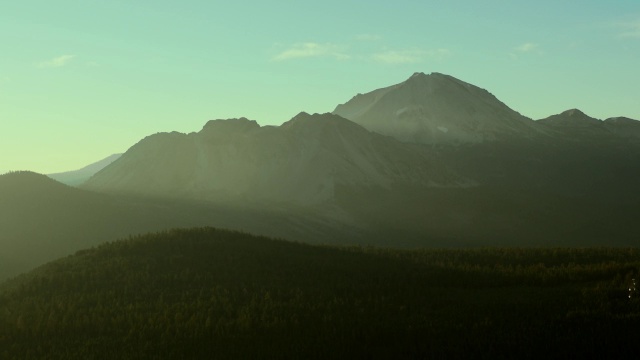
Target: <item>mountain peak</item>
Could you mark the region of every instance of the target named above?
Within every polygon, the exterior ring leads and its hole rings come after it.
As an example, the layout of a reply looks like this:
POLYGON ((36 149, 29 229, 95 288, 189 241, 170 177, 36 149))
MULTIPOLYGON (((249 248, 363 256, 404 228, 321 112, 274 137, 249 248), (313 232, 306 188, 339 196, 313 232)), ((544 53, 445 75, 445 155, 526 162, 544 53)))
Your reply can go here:
POLYGON ((579 109, 574 108, 565 111, 559 114, 553 115, 543 119, 539 120, 539 122, 546 125, 555 126, 567 126, 571 127, 582 126, 598 126, 602 125, 602 121, 591 117, 587 115, 579 109))
POLYGON ((603 121, 603 123, 610 131, 619 136, 625 138, 636 138, 640 139, 640 121, 636 120, 626 117, 612 117, 614 118, 609 118, 603 121))
POLYGON ((426 74, 423 72, 414 72, 409 78, 409 79, 430 78, 439 78, 437 77, 446 78, 453 78, 452 76, 437 72, 432 72, 428 74, 426 74))
POLYGON ((255 120, 250 120, 244 117, 239 118, 209 120, 204 126, 201 132, 209 133, 212 132, 243 132, 253 130, 261 127, 255 120))
POLYGON ((590 117, 580 110, 576 108, 575 108, 564 111, 560 115, 571 117, 590 118, 590 117))
POLYGON ((285 129, 297 129, 301 127, 308 128, 312 127, 316 128, 320 126, 324 127, 328 125, 333 126, 354 126, 359 127, 358 125, 338 115, 331 113, 325 113, 321 114, 317 113, 311 114, 305 112, 301 112, 290 120, 282 124, 281 127, 285 129))
POLYGON ((343 120, 347 120, 342 117, 338 115, 331 113, 316 113, 310 114, 303 111, 298 114, 288 121, 286 123, 294 121, 298 121, 321 120, 328 120, 332 119, 334 120, 338 119, 343 120))
POLYGON ((426 83, 431 83, 440 81, 445 80, 458 80, 454 78, 454 77, 437 72, 433 72, 429 74, 425 74, 424 72, 415 72, 403 83, 411 83, 415 82, 426 83))
POLYGON ((373 131, 405 141, 431 144, 438 143, 476 143, 510 138, 514 136, 521 138, 536 136, 539 132, 532 121, 509 108, 486 90, 460 80, 452 76, 434 72, 428 75, 417 71, 404 82, 354 97, 346 103, 337 106, 333 113, 344 117, 373 131))
MULTIPOLYGON (((304 111, 302 111, 296 115, 291 119, 287 122, 294 121, 299 121, 307 119, 312 117, 314 116, 304 111)), ((315 114, 313 115, 317 115, 319 114, 315 114)))
POLYGON ((626 117, 620 116, 618 117, 612 117, 605 120, 604 121, 604 122, 609 123, 623 124, 640 125, 640 121, 626 117))

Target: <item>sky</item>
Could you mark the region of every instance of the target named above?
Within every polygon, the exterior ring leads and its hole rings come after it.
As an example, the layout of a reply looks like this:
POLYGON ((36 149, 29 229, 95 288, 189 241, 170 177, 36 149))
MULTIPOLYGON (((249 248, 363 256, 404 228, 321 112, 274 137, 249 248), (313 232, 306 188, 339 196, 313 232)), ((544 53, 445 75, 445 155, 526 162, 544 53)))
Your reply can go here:
POLYGON ((187 133, 200 130, 207 120, 246 117, 265 125, 278 125, 302 111, 324 114, 353 96, 404 81, 415 72, 441 72, 488 90, 509 107, 536 120, 576 107, 595 118, 625 116, 640 120, 640 0, 583 1, 455 0, 448 1, 408 0, 381 1, 323 0, 238 1, 194 0, 1 0, 0 5, 0 171, 23 170, 50 173, 77 169, 113 154, 124 152, 144 137, 159 132, 177 131, 187 133))

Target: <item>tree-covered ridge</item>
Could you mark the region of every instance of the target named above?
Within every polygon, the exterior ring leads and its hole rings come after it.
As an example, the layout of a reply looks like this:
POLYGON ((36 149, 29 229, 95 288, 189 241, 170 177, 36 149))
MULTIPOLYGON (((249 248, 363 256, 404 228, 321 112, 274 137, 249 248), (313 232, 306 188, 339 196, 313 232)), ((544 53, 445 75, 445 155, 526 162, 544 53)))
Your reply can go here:
POLYGON ((635 298, 629 299, 627 286, 638 273, 640 262, 637 249, 484 249, 462 250, 396 250, 373 248, 340 248, 311 246, 209 228, 163 232, 105 244, 49 264, 0 286, 0 359, 171 358, 378 358, 465 357, 496 358, 573 357, 581 354, 598 355, 613 358, 636 354, 635 338, 640 321, 640 306, 635 298))

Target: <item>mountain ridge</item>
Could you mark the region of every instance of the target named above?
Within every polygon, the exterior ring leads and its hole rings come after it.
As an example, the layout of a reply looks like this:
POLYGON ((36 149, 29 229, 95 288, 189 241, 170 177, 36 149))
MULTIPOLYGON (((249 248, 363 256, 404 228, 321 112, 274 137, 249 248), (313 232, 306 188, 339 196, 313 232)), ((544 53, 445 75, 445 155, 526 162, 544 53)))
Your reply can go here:
MULTIPOLYGON (((593 121, 578 109, 567 110, 554 118, 582 118, 588 127, 553 126, 556 121, 534 121, 510 109, 489 92, 448 75, 416 73, 405 82, 355 96, 357 106, 341 108, 351 111, 375 112, 380 105, 396 115, 398 106, 414 103, 420 111, 406 110, 417 115, 429 113, 425 104, 435 104, 436 110, 451 111, 442 121, 458 121, 460 134, 434 143, 401 140, 388 134, 384 135, 335 113, 313 114, 301 112, 279 126, 264 126, 245 118, 208 121, 199 133, 165 133, 149 136, 134 146, 120 159, 96 175, 84 187, 93 191, 171 197, 226 204, 242 204, 247 208, 281 209, 281 216, 301 211, 327 224, 338 224, 343 229, 354 227, 376 239, 375 243, 396 246, 461 246, 525 244, 631 244, 636 240, 625 230, 633 220, 631 215, 633 204, 640 199, 634 185, 640 181, 640 141, 613 135, 606 124, 620 123, 633 127, 637 123, 630 120, 593 121), (601 216, 597 210, 613 205, 613 209, 601 216), (462 101, 472 99, 469 106, 457 107, 462 101), (466 139, 464 133, 479 133, 466 139), (451 94, 462 94, 459 100, 451 94), (547 204, 555 204, 551 211, 547 204)), ((439 133, 454 129, 449 123, 441 122, 439 133)))
POLYGON ((279 126, 259 126, 257 122, 244 119, 217 120, 208 122, 200 132, 191 134, 163 133, 147 137, 132 147, 117 161, 94 176, 85 184, 85 188, 104 191, 127 191, 152 193, 179 194, 201 198, 215 198, 220 195, 235 197, 250 197, 311 205, 330 201, 334 196, 335 184, 356 184, 386 188, 395 183, 419 183, 429 186, 456 186, 469 182, 450 173, 427 154, 415 150, 414 146, 370 131, 348 120, 333 114, 308 114, 303 112, 279 126))
POLYGON ((579 110, 574 108, 562 112, 536 121, 540 124, 549 128, 563 138, 575 141, 614 141, 623 139, 630 140, 640 140, 640 121, 624 117, 615 117, 602 120, 592 117, 579 110))

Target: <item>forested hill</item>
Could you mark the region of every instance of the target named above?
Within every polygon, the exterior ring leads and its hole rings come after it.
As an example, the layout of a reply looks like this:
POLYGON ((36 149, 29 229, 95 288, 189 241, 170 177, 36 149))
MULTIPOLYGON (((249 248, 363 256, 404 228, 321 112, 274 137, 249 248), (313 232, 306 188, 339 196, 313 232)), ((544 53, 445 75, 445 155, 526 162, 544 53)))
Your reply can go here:
POLYGON ((233 232, 208 229, 176 230, 101 245, 46 265, 0 286, 0 359, 90 359, 298 358, 541 358, 574 358, 582 356, 601 358, 638 357, 637 330, 640 326, 640 305, 634 296, 629 300, 627 286, 640 267, 638 249, 543 249, 399 250, 321 247, 287 242, 233 232))

